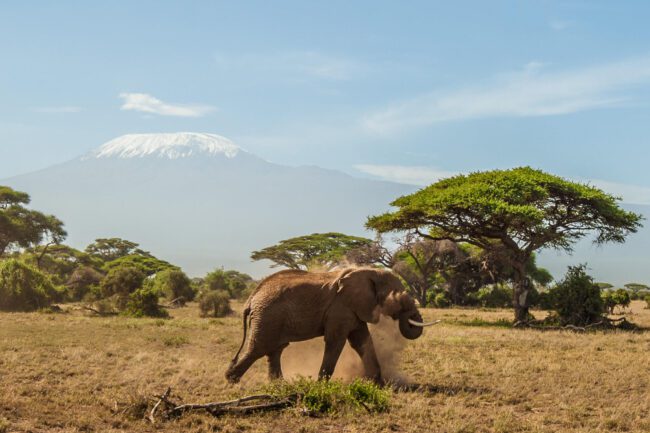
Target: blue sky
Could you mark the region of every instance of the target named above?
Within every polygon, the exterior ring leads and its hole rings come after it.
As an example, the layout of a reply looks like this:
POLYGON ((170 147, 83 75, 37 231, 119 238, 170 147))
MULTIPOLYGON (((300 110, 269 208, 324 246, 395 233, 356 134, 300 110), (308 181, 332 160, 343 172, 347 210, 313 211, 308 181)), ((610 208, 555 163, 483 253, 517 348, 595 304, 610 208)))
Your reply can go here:
POLYGON ((644 1, 608 2, 590 1, 360 2, 245 2, 181 1, 41 2, 7 1, 0 8, 0 178, 37 169, 78 156, 119 135, 138 132, 202 131, 221 134, 268 160, 291 165, 310 164, 342 170, 352 174, 420 184, 451 173, 529 165, 575 179, 589 180, 635 204, 650 204, 649 140, 650 120, 650 3, 644 1))

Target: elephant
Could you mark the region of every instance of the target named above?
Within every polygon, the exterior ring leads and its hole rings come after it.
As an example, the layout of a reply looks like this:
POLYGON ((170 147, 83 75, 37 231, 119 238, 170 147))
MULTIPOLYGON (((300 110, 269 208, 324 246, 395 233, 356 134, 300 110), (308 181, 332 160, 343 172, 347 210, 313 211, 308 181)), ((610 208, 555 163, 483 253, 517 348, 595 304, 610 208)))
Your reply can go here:
POLYGON ((407 293, 398 277, 389 270, 373 268, 348 268, 331 272, 310 272, 299 270, 284 270, 271 275, 262 281, 248 299, 243 309, 243 340, 225 375, 230 383, 237 383, 254 362, 263 356, 267 356, 269 380, 282 379, 281 358, 282 351, 291 343, 324 336, 325 349, 321 366, 318 375, 319 379, 330 379, 342 350, 347 340, 360 357, 363 364, 365 377, 378 383, 383 383, 381 371, 367 323, 377 324, 382 314, 398 321, 401 334, 408 339, 415 339, 421 336, 424 327, 434 323, 424 323, 413 298, 407 293))

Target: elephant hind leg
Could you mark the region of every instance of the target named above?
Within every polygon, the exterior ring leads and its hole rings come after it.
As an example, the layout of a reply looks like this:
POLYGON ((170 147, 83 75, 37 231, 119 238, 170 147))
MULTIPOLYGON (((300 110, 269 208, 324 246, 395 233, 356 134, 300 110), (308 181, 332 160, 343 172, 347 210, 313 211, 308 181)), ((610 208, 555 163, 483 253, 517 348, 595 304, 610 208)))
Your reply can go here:
POLYGON ((231 383, 235 383, 239 382, 240 378, 244 375, 254 362, 261 358, 265 354, 250 348, 238 358, 232 361, 225 375, 226 379, 231 383))
POLYGON ((284 344, 274 351, 267 355, 268 365, 268 372, 270 380, 282 379, 283 377, 281 366, 281 355, 283 351, 289 344, 284 344))
POLYGON ((352 348, 355 350, 362 360, 364 368, 364 373, 366 378, 370 379, 379 384, 384 384, 381 375, 381 369, 375 351, 373 342, 366 323, 364 322, 356 329, 351 332, 348 337, 348 340, 352 348))

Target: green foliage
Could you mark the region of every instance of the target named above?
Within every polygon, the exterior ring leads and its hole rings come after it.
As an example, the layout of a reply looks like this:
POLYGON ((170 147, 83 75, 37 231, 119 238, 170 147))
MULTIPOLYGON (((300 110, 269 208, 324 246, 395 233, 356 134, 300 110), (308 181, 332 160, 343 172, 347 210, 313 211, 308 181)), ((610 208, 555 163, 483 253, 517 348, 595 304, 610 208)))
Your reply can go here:
POLYGON ((37 211, 28 209, 24 206, 30 203, 29 195, 23 192, 16 191, 6 186, 0 186, 0 258, 11 248, 28 248, 42 243, 57 244, 63 241, 67 235, 62 222, 52 215, 47 215, 37 211))
POLYGON ((285 266, 292 269, 307 269, 317 266, 327 266, 337 263, 343 259, 348 252, 362 246, 371 244, 372 240, 360 237, 351 236, 340 233, 332 232, 328 233, 318 233, 282 240, 277 244, 252 253, 251 258, 256 261, 266 259, 274 262, 274 266, 285 266))
POLYGON ((134 317, 167 317, 169 316, 166 310, 160 308, 158 302, 159 300, 157 292, 153 289, 149 287, 143 287, 136 290, 128 296, 125 308, 122 313, 127 316, 134 317))
POLYGON ((125 306, 129 296, 143 286, 145 275, 139 268, 126 265, 112 268, 100 283, 100 289, 101 297, 104 298, 115 296, 117 297, 118 308, 122 309, 125 306))
POLYGON ((51 282, 48 277, 33 267, 14 259, 8 259, 10 260, 0 261, 0 310, 9 311, 33 311, 47 307, 53 302, 60 300, 62 296, 62 291, 57 289, 51 282))
MULTIPOLYGON (((617 204, 618 199, 590 185, 577 183, 527 167, 506 170, 497 170, 460 175, 441 180, 410 195, 401 197, 391 203, 398 211, 369 218, 368 227, 382 232, 430 227, 432 235, 463 240, 481 247, 491 248, 493 241, 499 239, 502 234, 509 240, 519 239, 532 245, 532 251, 544 246, 568 250, 573 241, 583 237, 586 231, 595 230, 598 243, 610 241, 623 242, 628 233, 637 231, 640 226, 641 216, 621 209, 617 204)), ((511 248, 509 241, 505 241, 505 247, 511 248)))
POLYGON ((645 300, 646 304, 646 308, 649 309, 650 309, 650 295, 646 295, 645 300))
POLYGON ((98 269, 103 265, 101 261, 83 252, 63 244, 53 245, 48 245, 50 244, 27 249, 20 255, 20 259, 37 268, 48 275, 54 284, 61 285, 66 283, 76 269, 83 266, 98 269))
POLYGON ((155 292, 169 300, 180 299, 184 301, 190 301, 194 299, 195 293, 190 280, 185 273, 178 269, 172 269, 174 268, 164 270, 156 274, 151 283, 152 288, 155 292))
POLYGON ((252 277, 247 274, 232 270, 217 269, 209 273, 208 273, 202 282, 204 290, 211 291, 219 290, 227 292, 230 298, 236 299, 238 298, 242 298, 247 294, 248 290, 254 283, 252 277))
POLYGON ((71 275, 65 283, 67 299, 73 301, 79 301, 85 298, 97 288, 98 289, 104 275, 91 267, 85 266, 81 266, 73 271, 71 275))
POLYGON ((165 261, 159 259, 150 255, 130 254, 113 260, 106 263, 103 268, 105 271, 109 271, 114 268, 128 266, 137 268, 147 276, 150 276, 167 269, 178 269, 178 268, 165 261))
POLYGON ((105 262, 116 260, 116 259, 130 255, 138 255, 146 257, 151 257, 149 252, 139 249, 139 244, 134 242, 118 238, 102 238, 94 240, 94 242, 87 246, 85 252, 98 258, 105 262))
POLYGON ((569 324, 579 326, 583 326, 600 321, 605 310, 605 306, 601 297, 601 289, 586 272, 586 265, 570 266, 565 276, 550 292, 552 299, 553 307, 561 324, 565 326, 569 324))
POLYGON ((604 306, 610 314, 613 314, 616 307, 619 306, 623 308, 628 307, 631 301, 631 297, 628 291, 623 289, 618 289, 614 291, 609 290, 601 292, 601 297, 603 301, 604 306))
POLYGON ((512 305, 513 290, 511 286, 500 284, 494 284, 496 285, 485 286, 479 289, 477 293, 476 298, 481 306, 489 308, 502 308, 511 307, 512 305))
POLYGON ((644 284, 638 283, 628 283, 623 286, 627 289, 634 292, 642 291, 646 291, 650 290, 650 286, 644 284))
POLYGON ((223 317, 233 312, 230 306, 230 300, 228 292, 224 290, 209 290, 201 293, 198 298, 200 313, 201 317, 223 317))
MULTIPOLYGON (((523 167, 507 170, 497 170, 460 175, 441 180, 412 194, 401 197, 391 203, 397 210, 368 218, 366 226, 381 233, 396 231, 415 231, 432 239, 447 239, 472 244, 495 256, 502 257, 512 265, 515 271, 515 289, 518 294, 525 294, 528 289, 525 266, 534 251, 547 247, 569 251, 574 243, 590 232, 596 232, 595 242, 599 244, 607 242, 623 242, 628 234, 636 232, 641 225, 642 216, 622 209, 618 205, 619 199, 590 185, 573 182, 529 167, 523 167)), ((516 296, 516 320, 526 320, 528 315, 527 296, 516 296)))
POLYGON ((301 378, 292 382, 277 381, 267 386, 265 391, 272 395, 282 398, 296 395, 300 396, 299 403, 308 413, 319 414, 331 414, 348 410, 359 410, 374 413, 388 411, 391 394, 389 389, 380 387, 374 383, 363 379, 357 379, 348 385, 336 380, 322 381, 324 380, 314 381, 301 378))
POLYGON ((429 291, 427 301, 427 306, 432 306, 436 308, 446 308, 451 307, 452 303, 447 292, 443 291, 435 292, 437 291, 429 291))

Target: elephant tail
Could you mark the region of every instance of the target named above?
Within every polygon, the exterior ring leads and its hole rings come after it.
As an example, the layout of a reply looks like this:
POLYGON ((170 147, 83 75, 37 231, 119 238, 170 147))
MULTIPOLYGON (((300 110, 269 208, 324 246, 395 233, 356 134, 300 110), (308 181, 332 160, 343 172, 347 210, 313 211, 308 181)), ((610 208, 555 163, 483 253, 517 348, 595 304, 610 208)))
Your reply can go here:
POLYGON ((231 364, 236 363, 243 348, 246 342, 247 336, 247 327, 251 310, 250 303, 251 302, 247 302, 243 311, 243 335, 242 342, 234 358, 232 359, 231 364))

